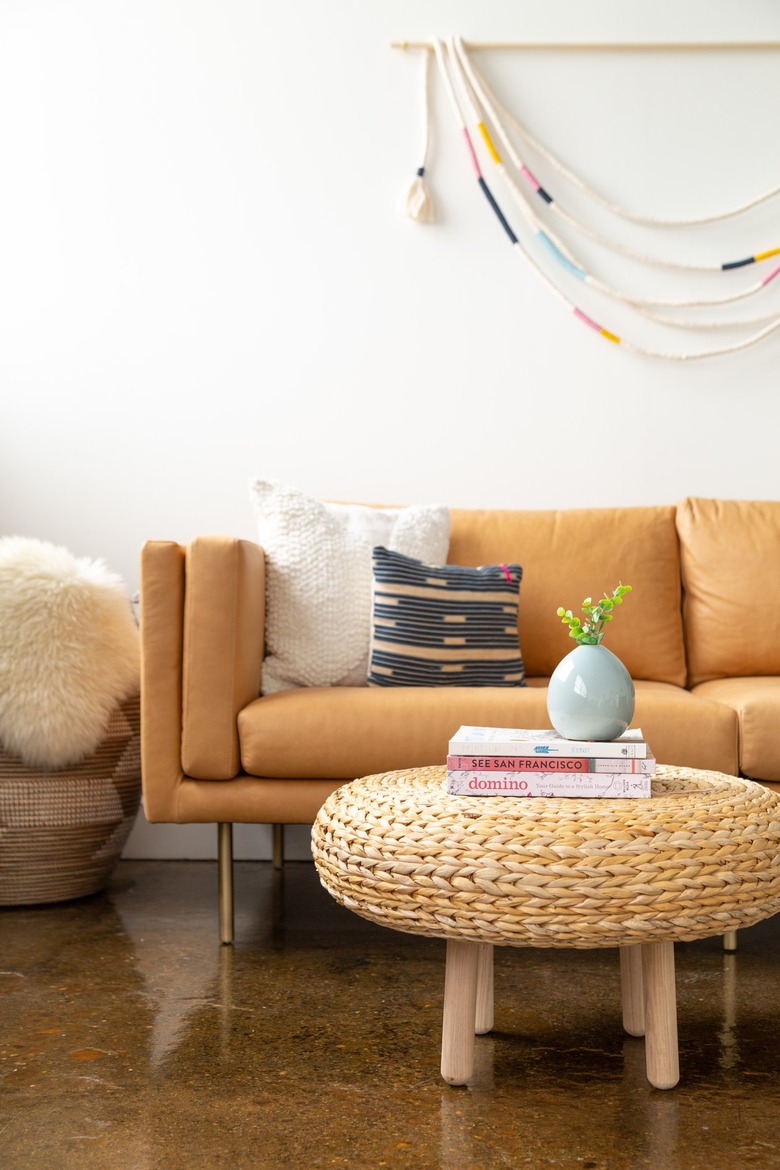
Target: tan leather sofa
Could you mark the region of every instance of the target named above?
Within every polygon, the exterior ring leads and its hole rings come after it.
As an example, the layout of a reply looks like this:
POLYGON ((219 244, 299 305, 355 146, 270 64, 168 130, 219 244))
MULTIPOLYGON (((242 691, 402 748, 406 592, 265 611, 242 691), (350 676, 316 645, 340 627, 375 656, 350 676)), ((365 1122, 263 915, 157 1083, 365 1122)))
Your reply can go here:
POLYGON ((624 662, 637 686, 634 725, 641 727, 659 762, 717 770, 771 782, 780 780, 780 503, 689 498, 676 505, 570 510, 452 510, 449 562, 468 566, 517 560, 523 567, 518 626, 528 685, 521 688, 303 688, 258 696, 264 641, 264 552, 255 542, 204 535, 185 547, 173 542, 148 541, 141 553, 142 725, 143 806, 149 822, 211 822, 219 825, 220 938, 232 940, 232 823, 273 823, 275 864, 280 864, 281 825, 312 822, 325 797, 345 780, 380 771, 444 762, 448 739, 461 723, 546 728, 546 682, 559 660, 574 646, 555 613, 559 604, 577 610, 584 597, 610 591, 620 580, 634 587, 604 641, 624 662))

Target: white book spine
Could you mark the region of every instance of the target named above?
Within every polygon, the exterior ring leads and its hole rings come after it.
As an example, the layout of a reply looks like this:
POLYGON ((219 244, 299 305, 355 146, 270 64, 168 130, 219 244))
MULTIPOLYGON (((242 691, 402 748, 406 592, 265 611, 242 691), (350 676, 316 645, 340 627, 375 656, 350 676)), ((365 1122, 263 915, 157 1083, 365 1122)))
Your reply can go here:
POLYGON ((652 793, 650 775, 631 773, 591 773, 578 775, 560 774, 534 774, 510 772, 447 771, 444 790, 451 795, 534 797, 587 797, 616 798, 649 797, 652 793))
POLYGON ((593 757, 644 758, 649 754, 647 744, 639 728, 628 729, 622 736, 610 741, 583 741, 566 739, 552 729, 525 729, 462 725, 449 740, 448 755, 558 756, 567 757, 582 755, 593 757))
POLYGON ((582 756, 606 758, 646 758, 648 754, 647 742, 622 743, 615 741, 599 742, 564 740, 545 741, 517 740, 492 741, 488 740, 469 740, 453 738, 449 742, 448 755, 484 755, 548 757, 563 757, 582 756))

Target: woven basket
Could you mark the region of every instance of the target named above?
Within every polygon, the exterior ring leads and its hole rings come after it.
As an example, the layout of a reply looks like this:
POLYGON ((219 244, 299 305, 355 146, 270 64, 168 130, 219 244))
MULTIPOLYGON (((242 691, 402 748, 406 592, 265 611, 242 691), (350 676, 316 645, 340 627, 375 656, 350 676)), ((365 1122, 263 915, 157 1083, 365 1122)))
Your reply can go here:
POLYGON ((102 890, 116 864, 139 809, 141 790, 140 742, 140 704, 137 696, 113 710, 105 737, 93 755, 56 772, 31 768, 0 750, 0 905, 36 904, 74 899, 102 890))

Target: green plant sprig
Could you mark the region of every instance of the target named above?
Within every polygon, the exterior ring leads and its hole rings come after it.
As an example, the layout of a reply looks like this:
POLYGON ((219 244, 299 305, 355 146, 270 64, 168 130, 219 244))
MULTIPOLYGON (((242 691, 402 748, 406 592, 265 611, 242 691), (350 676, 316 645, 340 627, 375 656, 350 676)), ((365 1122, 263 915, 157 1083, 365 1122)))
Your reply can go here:
POLYGON ((582 602, 582 611, 586 616, 584 622, 571 611, 560 607, 556 611, 563 624, 569 626, 569 636, 574 639, 581 645, 599 645, 604 635, 606 623, 613 620, 612 609, 622 603, 624 595, 632 591, 632 586, 619 583, 611 595, 605 594, 595 605, 589 596, 582 602))

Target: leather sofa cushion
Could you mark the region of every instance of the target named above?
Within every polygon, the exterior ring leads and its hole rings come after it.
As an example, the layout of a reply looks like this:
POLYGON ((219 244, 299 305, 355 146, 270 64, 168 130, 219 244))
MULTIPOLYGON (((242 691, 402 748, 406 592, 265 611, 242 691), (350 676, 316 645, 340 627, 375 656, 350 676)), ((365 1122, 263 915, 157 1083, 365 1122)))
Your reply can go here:
POLYGON ((555 612, 560 605, 578 612, 584 598, 610 592, 621 581, 634 587, 609 627, 604 644, 622 660, 633 679, 655 680, 683 686, 687 678, 682 623, 679 553, 674 506, 639 507, 526 511, 451 509, 450 563, 468 566, 514 561, 523 567, 518 622, 521 649, 528 676, 549 677, 560 660, 575 646, 555 612))
POLYGON ((780 737, 777 732, 780 725, 780 678, 763 676, 711 680, 694 688, 696 697, 704 697, 732 707, 739 717, 740 740, 739 749, 740 770, 744 775, 770 781, 780 781, 780 737))
POLYGON ((690 686, 712 679, 780 674, 780 608, 777 582, 780 571, 780 502, 742 501, 690 498, 679 504, 677 514, 683 585, 683 612, 686 636, 690 686))
MULTIPOLYGON (((529 679, 527 688, 306 688, 270 695, 249 704, 239 715, 238 723, 243 769, 249 774, 271 778, 352 778, 389 770, 444 763, 449 739, 462 723, 517 727, 550 727, 546 711, 546 680, 529 679)), ((737 715, 731 707, 701 698, 668 683, 636 682, 637 699, 634 725, 641 727, 658 761, 737 774, 737 715)))

